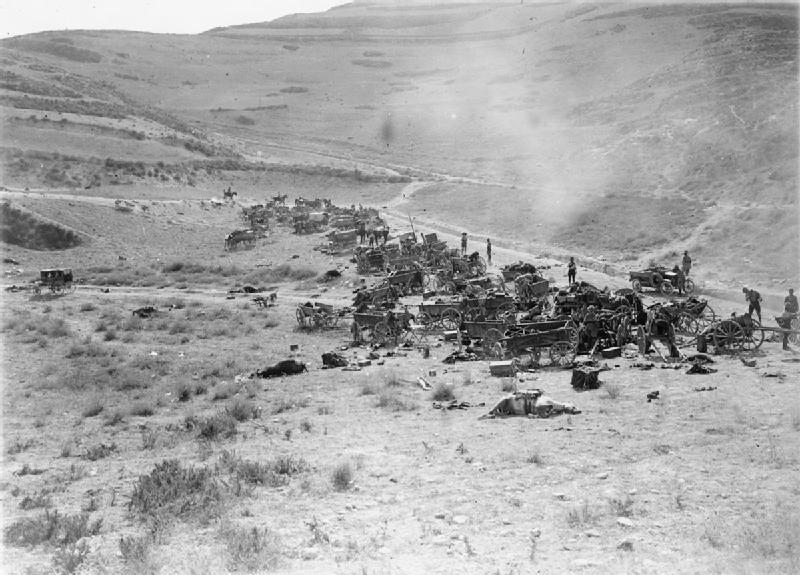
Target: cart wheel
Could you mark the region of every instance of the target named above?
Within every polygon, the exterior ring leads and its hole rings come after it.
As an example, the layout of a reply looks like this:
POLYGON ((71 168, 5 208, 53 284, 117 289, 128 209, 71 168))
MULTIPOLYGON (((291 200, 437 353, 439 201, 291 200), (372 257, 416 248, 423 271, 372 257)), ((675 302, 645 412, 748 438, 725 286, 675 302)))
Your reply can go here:
POLYGON ((665 280, 661 282, 659 289, 660 290, 662 294, 667 295, 667 296, 673 293, 674 289, 673 285, 669 281, 665 280))
POLYGON ((324 327, 326 322, 326 317, 319 313, 315 313, 312 319, 313 324, 315 328, 320 329, 324 327))
POLYGON ((41 287, 37 285, 33 287, 33 294, 36 296, 40 296, 41 294, 41 287))
POLYGON ((686 294, 690 294, 694 293, 695 289, 695 285, 693 281, 690 279, 686 278, 685 280, 685 284, 684 288, 686 294))
POLYGON ((484 350, 492 350, 495 344, 499 342, 503 338, 503 334, 497 328, 491 328, 487 330, 482 342, 482 346, 484 350))
POLYGON ((642 284, 640 280, 636 279, 635 279, 633 280, 632 280, 631 284, 633 291, 638 293, 642 291, 642 284))
POLYGON ((645 329, 643 326, 638 326, 637 331, 636 339, 638 347, 638 350, 641 355, 645 355, 647 352, 647 346, 648 344, 645 329))
POLYGON ((549 353, 551 362, 562 367, 570 366, 574 362, 576 355, 576 351, 575 347, 571 342, 565 341, 561 341, 553 344, 550 348, 549 353))
POLYGON ((715 347, 720 351, 726 350, 731 352, 743 349, 744 337, 744 332, 741 326, 733 321, 727 320, 718 323, 713 331, 712 336, 715 347))
POLYGON ((764 340, 765 336, 763 329, 753 327, 748 329, 744 330, 743 346, 742 346, 745 351, 752 351, 760 348, 764 340))
POLYGON ((441 323, 444 329, 450 331, 459 329, 462 321, 462 317, 459 311, 454 308, 447 308, 442 312, 441 323))

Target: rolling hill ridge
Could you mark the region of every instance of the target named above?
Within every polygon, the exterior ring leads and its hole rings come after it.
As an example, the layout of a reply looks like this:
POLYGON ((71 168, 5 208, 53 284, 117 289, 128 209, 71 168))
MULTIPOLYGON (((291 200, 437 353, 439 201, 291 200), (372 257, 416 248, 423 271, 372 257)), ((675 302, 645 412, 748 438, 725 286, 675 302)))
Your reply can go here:
POLYGON ((797 7, 792 5, 468 4, 391 6, 359 1, 321 13, 216 29, 192 37, 109 31, 43 33, 1 42, 4 186, 99 188, 128 182, 159 187, 183 186, 199 196, 222 181, 265 190, 287 177, 307 178, 314 187, 331 178, 356 185, 421 180, 430 182, 400 206, 404 211, 435 222, 441 220, 533 250, 607 258, 633 268, 654 259, 670 263, 678 251, 688 248, 711 279, 734 283, 751 277, 779 289, 780 281, 797 281, 800 270, 797 197, 797 7))

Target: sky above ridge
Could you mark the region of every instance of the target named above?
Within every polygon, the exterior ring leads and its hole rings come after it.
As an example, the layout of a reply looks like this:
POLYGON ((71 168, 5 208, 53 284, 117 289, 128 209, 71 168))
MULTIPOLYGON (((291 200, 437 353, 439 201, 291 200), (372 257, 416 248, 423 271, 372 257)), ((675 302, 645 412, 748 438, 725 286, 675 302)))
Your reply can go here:
POLYGON ((348 1, 341 0, 133 0, 0 0, 0 38, 51 30, 80 29, 111 29, 166 33, 190 34, 203 32, 214 27, 268 21, 288 14, 307 12, 320 12, 348 1))

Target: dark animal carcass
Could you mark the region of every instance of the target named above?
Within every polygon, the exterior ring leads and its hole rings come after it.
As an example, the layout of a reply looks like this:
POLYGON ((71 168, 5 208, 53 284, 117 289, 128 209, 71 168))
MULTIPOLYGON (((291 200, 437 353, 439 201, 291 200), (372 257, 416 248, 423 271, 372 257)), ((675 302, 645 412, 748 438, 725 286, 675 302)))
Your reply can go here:
POLYGON ((309 371, 308 370, 306 364, 292 359, 293 360, 283 360, 272 366, 269 366, 263 370, 256 371, 256 376, 263 378, 269 378, 280 377, 288 375, 294 375, 309 371))

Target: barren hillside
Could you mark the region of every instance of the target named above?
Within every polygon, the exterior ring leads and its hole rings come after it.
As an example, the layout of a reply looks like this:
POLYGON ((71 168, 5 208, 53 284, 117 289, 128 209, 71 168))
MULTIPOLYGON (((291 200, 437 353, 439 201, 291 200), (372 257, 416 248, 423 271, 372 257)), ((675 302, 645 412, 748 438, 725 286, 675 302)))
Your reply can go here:
MULTIPOLYGON (((558 252, 627 260, 632 268, 652 258, 668 260, 676 249, 690 249, 717 280, 755 275, 761 282, 798 277, 797 146, 797 8, 790 5, 675 5, 665 6, 533 4, 395 5, 356 2, 320 14, 291 16, 270 22, 216 29, 195 37, 111 32, 53 32, 3 41, 4 185, 104 186, 124 180, 164 186, 178 182, 202 188, 218 177, 241 178, 260 161, 268 170, 330 172, 339 177, 405 175, 432 179, 449 176, 474 180, 470 189, 452 186, 436 217, 456 223, 473 219, 475 203, 514 205, 513 213, 499 220, 484 211, 481 231, 558 252), (691 207, 691 219, 674 224, 669 207, 691 207)), ((403 208, 422 216, 415 200, 403 208)))
POLYGON ((664 5, 356 1, 326 12, 216 29, 190 36, 111 31, 49 32, 0 41, 0 269, 5 279, 0 314, 2 572, 23 574, 420 573, 446 574, 793 573, 800 572, 800 368, 797 334, 787 343, 776 324, 788 286, 800 287, 800 223, 798 219, 797 5, 691 4, 664 5), (630 294, 628 272, 655 261, 670 265, 689 249, 699 302, 664 291, 630 294), (390 235, 386 252, 332 251, 326 221, 352 226, 376 207, 390 235), (509 392, 540 389, 550 398, 533 417, 483 417, 509 392), (384 280, 403 291, 396 306, 417 316, 394 342, 381 298, 391 294, 384 280), (746 321, 743 282, 764 294, 763 331, 746 321), (501 281, 504 266, 524 259, 548 280, 501 281), (493 258, 453 257, 463 231, 479 255, 490 236, 493 258), (401 247, 400 235, 412 228, 446 242, 401 247), (577 256, 577 281, 568 295, 566 257, 577 256), (587 388, 572 382, 577 367, 600 378, 587 388), (282 206, 302 197, 332 199, 313 208, 282 206), (581 316, 589 302, 606 303, 597 320, 581 316), (48 268, 71 268, 48 282, 32 283, 48 268), (353 312, 368 294, 370 314, 353 312), (274 199, 269 210, 247 210, 274 199), (387 275, 406 263, 414 270, 387 275))

